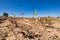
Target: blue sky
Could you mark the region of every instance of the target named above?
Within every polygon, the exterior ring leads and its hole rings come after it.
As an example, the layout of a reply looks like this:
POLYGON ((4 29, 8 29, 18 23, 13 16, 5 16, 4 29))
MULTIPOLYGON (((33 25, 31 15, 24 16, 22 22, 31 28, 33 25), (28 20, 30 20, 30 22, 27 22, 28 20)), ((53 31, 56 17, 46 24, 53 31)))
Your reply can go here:
POLYGON ((0 0, 0 15, 4 14, 2 13, 5 12, 9 13, 9 15, 12 15, 13 12, 17 17, 18 15, 19 17, 20 13, 24 12, 24 16, 30 16, 28 17, 33 16, 34 9, 37 9, 38 13, 38 16, 51 16, 55 17, 56 16, 60 16, 60 0, 0 0))

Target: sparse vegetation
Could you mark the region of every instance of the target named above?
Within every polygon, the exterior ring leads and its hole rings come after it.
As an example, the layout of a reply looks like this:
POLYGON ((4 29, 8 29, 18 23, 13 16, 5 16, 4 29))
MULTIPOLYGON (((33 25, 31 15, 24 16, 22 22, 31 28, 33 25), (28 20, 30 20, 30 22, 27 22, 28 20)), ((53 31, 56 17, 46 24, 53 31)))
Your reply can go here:
POLYGON ((5 21, 3 20, 4 22, 0 24, 0 38, 1 38, 1 40, 30 40, 33 39, 33 40, 45 40, 46 39, 46 40, 59 40, 60 39, 59 36, 60 36, 60 30, 59 29, 60 28, 60 25, 56 26, 56 24, 55 23, 58 23, 58 22, 56 22, 58 19, 54 20, 53 18, 50 17, 43 17, 39 19, 38 18, 17 18, 17 17, 8 17, 7 20, 5 20, 5 21), (51 23, 51 21, 53 22, 54 21, 54 25, 51 23), (44 24, 44 26, 42 24, 44 24), (46 25, 47 23, 48 25, 46 25), (55 26, 56 26, 56 27, 55 26), (59 27, 58 27, 59 26, 59 27), (4 31, 3 30, 4 30, 4 31), (12 37, 13 37, 13 38, 12 37))

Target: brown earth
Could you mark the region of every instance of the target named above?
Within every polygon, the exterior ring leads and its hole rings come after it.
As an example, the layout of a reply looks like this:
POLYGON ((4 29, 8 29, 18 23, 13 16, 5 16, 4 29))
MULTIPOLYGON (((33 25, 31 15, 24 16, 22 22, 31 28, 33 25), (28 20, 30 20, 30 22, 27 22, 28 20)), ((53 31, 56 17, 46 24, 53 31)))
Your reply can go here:
POLYGON ((60 20, 52 18, 9 18, 7 19, 6 19, 2 20, 4 19, 0 20, 0 40, 60 40, 60 20))

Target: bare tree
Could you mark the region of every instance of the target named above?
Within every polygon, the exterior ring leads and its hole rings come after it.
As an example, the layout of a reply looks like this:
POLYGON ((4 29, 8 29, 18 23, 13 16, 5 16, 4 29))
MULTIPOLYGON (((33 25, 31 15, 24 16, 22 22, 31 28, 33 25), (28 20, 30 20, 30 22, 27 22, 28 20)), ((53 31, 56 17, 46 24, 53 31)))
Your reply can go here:
POLYGON ((13 12, 12 14, 14 18, 16 16, 13 12))
POLYGON ((23 17, 24 13, 22 13, 24 12, 20 13, 20 16, 23 17))

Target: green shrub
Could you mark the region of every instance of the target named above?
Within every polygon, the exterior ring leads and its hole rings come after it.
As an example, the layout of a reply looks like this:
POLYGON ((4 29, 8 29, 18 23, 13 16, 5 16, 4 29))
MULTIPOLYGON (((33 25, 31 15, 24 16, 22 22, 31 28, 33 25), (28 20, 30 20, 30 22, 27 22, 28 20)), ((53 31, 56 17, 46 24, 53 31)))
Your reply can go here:
POLYGON ((4 17, 8 17, 8 13, 4 12, 3 15, 4 17))

